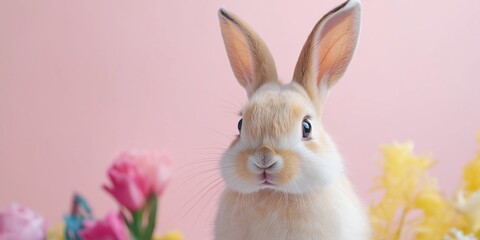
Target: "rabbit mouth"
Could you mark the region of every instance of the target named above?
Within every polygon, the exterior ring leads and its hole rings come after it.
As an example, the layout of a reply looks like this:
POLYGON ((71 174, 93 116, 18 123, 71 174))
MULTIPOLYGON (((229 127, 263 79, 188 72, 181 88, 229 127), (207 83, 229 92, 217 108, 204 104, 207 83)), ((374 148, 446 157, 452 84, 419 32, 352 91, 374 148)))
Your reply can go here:
POLYGON ((261 185, 268 186, 274 186, 275 184, 271 182, 270 182, 267 180, 265 180, 265 181, 261 183, 261 185))
POLYGON ((260 185, 265 186, 273 186, 277 185, 273 182, 273 178, 272 174, 267 173, 267 171, 263 171, 262 173, 258 175, 258 177, 260 181, 260 185))

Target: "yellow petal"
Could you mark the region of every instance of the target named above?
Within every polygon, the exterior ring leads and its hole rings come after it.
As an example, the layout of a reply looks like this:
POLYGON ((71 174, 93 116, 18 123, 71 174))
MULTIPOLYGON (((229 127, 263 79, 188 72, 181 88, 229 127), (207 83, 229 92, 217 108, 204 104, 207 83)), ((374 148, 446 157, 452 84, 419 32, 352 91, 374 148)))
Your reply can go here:
MULTIPOLYGON (((478 150, 477 154, 474 159, 467 164, 464 169, 463 175, 463 179, 464 181, 466 194, 467 196, 476 191, 480 190, 480 150, 478 150)), ((477 139, 479 146, 480 144, 480 133, 478 133, 477 135, 477 139)))
POLYGON ((182 232, 178 230, 173 230, 168 232, 164 235, 161 237, 153 238, 156 240, 182 240, 184 237, 182 232))
POLYGON ((57 224, 57 225, 49 229, 47 235, 47 240, 64 240, 65 227, 63 223, 59 224, 57 224))
POLYGON ((446 206, 446 204, 441 196, 438 192, 429 190, 430 191, 425 191, 418 194, 415 199, 414 202, 414 206, 420 209, 424 210, 424 214, 429 215, 435 214, 435 213, 439 211, 443 211, 446 206))

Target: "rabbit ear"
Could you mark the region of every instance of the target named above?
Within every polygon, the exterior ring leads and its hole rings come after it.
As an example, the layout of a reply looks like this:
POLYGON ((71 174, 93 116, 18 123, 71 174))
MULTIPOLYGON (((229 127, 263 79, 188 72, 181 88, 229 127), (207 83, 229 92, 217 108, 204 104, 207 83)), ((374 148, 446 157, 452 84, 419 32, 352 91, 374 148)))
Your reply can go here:
POLYGON ((228 57, 235 76, 238 81, 247 91, 249 97, 261 86, 266 82, 271 81, 278 81, 276 69, 273 59, 268 49, 263 41, 258 37, 256 33, 249 28, 244 22, 234 15, 229 13, 223 9, 220 9, 218 14, 220 22, 221 30, 228 57))
POLYGON ((294 73, 293 79, 303 85, 311 97, 315 98, 324 98, 327 90, 336 83, 346 70, 349 63, 352 58, 357 42, 359 34, 361 11, 361 5, 359 0, 349 0, 334 9, 328 13, 315 25, 306 42, 299 57, 294 73))

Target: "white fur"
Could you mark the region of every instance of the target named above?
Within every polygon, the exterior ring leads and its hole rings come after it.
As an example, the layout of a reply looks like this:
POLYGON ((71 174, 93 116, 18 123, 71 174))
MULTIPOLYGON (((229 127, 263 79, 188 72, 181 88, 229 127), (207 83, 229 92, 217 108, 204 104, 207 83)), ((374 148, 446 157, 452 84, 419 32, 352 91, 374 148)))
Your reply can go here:
POLYGON ((263 207, 254 205, 246 206, 247 200, 252 196, 247 194, 242 197, 233 200, 225 197, 229 190, 226 191, 222 197, 219 207, 215 225, 216 224, 215 239, 227 240, 243 240, 247 239, 252 240, 271 240, 292 239, 307 240, 311 239, 338 240, 366 240, 370 237, 368 222, 364 213, 357 199, 352 195, 350 189, 335 184, 331 184, 308 194, 311 199, 307 204, 295 195, 284 195, 284 201, 294 202, 298 201, 298 206, 301 211, 307 212, 307 216, 300 220, 290 221, 277 217, 284 214, 290 209, 280 208, 271 208, 267 215, 263 217, 258 215, 258 207, 263 207))

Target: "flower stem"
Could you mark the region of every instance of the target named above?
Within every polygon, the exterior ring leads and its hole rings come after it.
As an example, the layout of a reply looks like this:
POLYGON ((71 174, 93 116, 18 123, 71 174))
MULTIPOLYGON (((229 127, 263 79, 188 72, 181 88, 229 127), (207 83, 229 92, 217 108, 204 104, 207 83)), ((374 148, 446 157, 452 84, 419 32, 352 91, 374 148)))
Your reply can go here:
POLYGON ((410 210, 410 207, 408 206, 406 206, 403 210, 401 215, 399 225, 395 233, 394 238, 396 240, 400 240, 401 234, 406 218, 407 215, 410 210))
POLYGON ((133 212, 132 213, 133 222, 131 223, 132 229, 132 234, 134 238, 134 239, 139 240, 143 239, 142 234, 142 223, 144 211, 144 209, 140 209, 140 210, 133 212))
POLYGON ((158 197, 156 195, 152 195, 148 203, 148 224, 145 230, 145 236, 149 238, 150 239, 152 239, 156 223, 156 217, 158 201, 158 197))
POLYGON ((156 223, 156 214, 157 210, 158 198, 156 195, 152 195, 148 200, 145 206, 139 210, 131 212, 132 219, 130 223, 124 215, 125 222, 128 227, 130 231, 131 237, 134 240, 151 240, 152 238, 156 223), (144 219, 148 221, 147 223, 144 223, 144 219))

